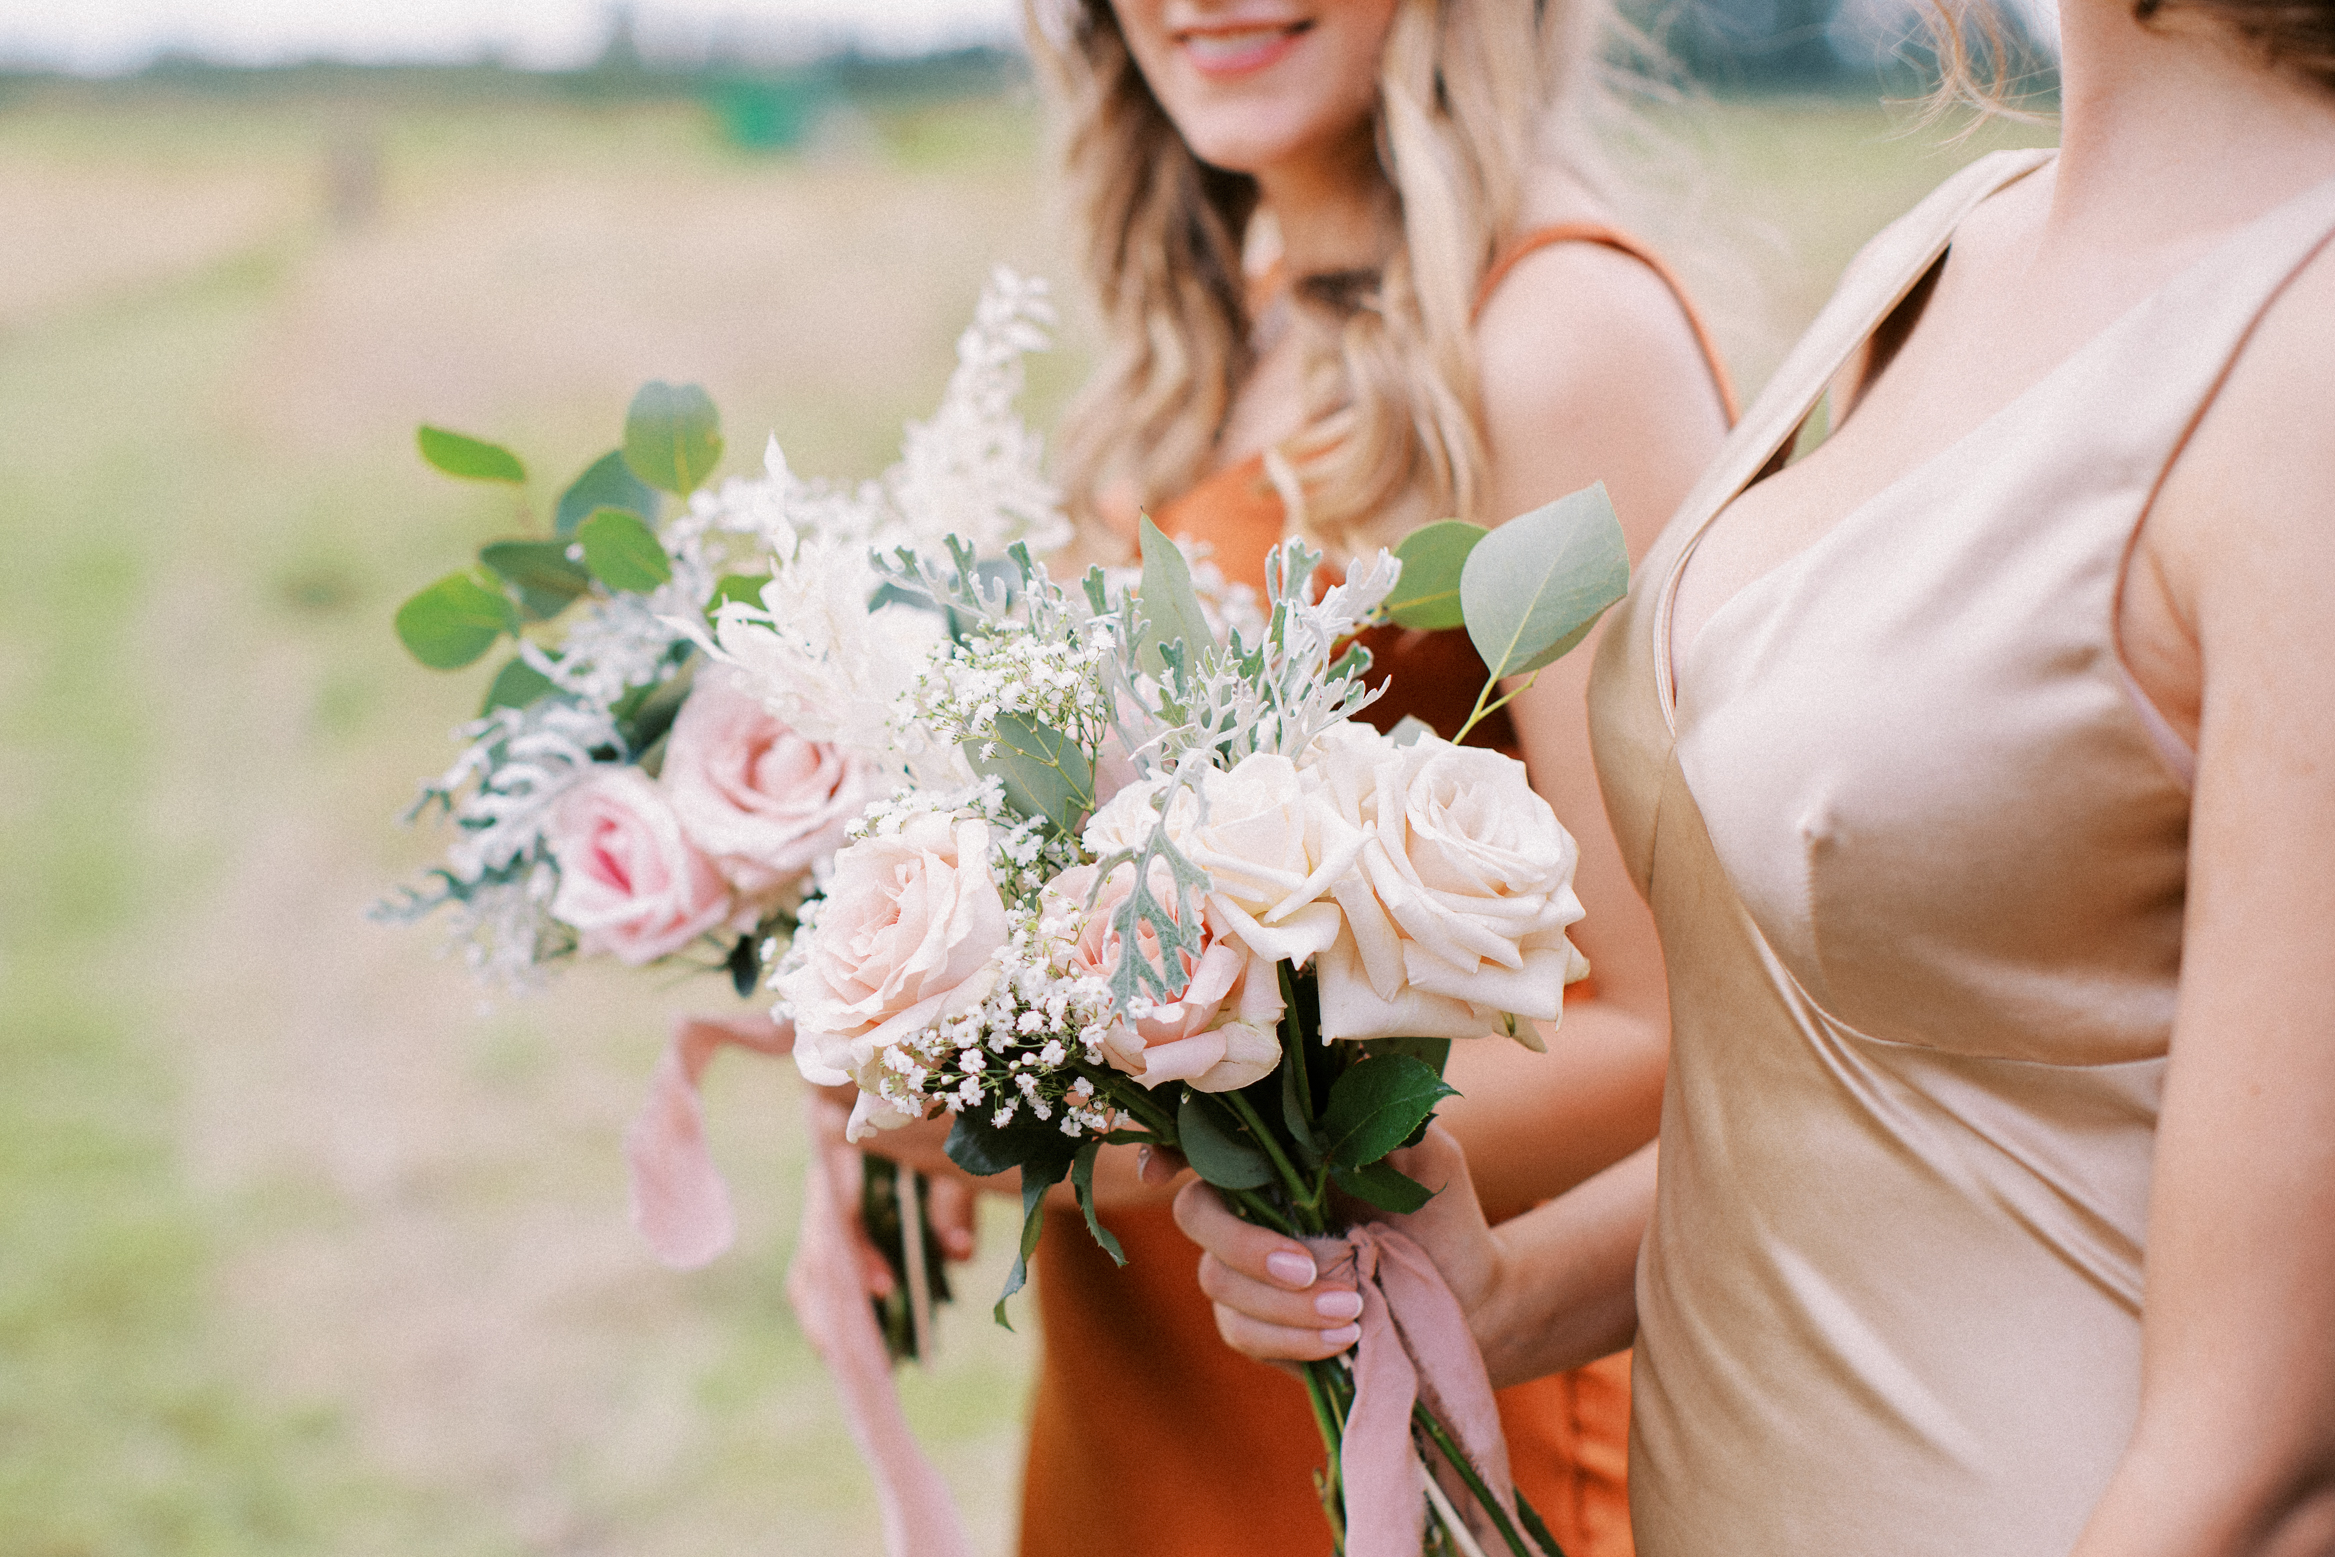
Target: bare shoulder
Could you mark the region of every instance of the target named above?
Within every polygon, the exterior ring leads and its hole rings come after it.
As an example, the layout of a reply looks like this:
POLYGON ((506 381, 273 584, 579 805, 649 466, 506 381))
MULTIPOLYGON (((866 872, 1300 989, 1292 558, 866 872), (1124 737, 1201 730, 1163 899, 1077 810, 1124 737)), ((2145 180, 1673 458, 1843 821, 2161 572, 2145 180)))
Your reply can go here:
POLYGON ((1663 396, 1711 395, 1711 377, 1686 312, 1666 281, 1641 259, 1601 243, 1580 241, 1551 244, 1519 259, 1487 301, 1475 329, 1486 415, 1497 419, 1507 409, 1538 417, 1570 411, 1583 412, 1644 391, 1663 396))
POLYGON ((2208 631, 2218 602, 2241 614, 2255 614, 2255 605, 2301 593, 2335 619, 2335 436, 2335 380, 2325 366, 2335 359, 2335 245, 2308 263, 2266 311, 2169 477, 2146 536, 2195 627, 2208 631))
POLYGON ((1511 515, 1598 480, 1606 483, 1637 552, 1650 544, 1716 449, 1725 432, 1726 412, 1688 316, 1664 279, 1639 258, 1596 242, 1565 242, 1533 251, 1518 261, 1489 298, 1475 327, 1482 411, 1500 514, 1511 515))

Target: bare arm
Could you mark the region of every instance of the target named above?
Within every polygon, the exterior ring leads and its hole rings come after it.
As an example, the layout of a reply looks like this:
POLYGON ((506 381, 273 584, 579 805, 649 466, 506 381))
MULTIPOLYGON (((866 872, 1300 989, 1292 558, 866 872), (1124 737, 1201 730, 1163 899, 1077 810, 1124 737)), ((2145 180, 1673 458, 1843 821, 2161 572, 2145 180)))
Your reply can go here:
POLYGON ((2180 997, 2158 1136, 2148 1231, 2141 1408, 2123 1465, 2076 1549, 2080 1557, 2275 1557, 2335 1551, 2335 448, 2324 432, 2335 412, 2324 365, 2335 358, 2335 268, 2324 255, 2271 313, 2165 486, 2133 570, 2164 587, 2156 633, 2138 600, 2125 618, 2158 652, 2133 655, 2136 672, 2177 718, 2183 701, 2176 644, 2186 637, 2200 728, 2180 997))

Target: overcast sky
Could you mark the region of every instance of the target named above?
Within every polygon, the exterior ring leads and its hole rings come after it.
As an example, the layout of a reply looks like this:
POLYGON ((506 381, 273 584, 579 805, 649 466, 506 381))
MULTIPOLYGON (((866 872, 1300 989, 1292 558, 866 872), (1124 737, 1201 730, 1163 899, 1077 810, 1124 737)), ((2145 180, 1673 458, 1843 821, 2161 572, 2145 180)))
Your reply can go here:
MULTIPOLYGON (((266 63, 320 57, 353 60, 464 60, 491 51, 511 63, 535 67, 567 67, 593 58, 608 34, 610 0, 0 0, 0 62, 97 72, 135 69, 162 49, 179 50, 223 61, 266 63)), ((640 0, 633 6, 645 44, 691 54, 724 36, 772 42, 848 39, 873 50, 907 51, 1010 38, 1016 30, 1017 0, 640 0)))

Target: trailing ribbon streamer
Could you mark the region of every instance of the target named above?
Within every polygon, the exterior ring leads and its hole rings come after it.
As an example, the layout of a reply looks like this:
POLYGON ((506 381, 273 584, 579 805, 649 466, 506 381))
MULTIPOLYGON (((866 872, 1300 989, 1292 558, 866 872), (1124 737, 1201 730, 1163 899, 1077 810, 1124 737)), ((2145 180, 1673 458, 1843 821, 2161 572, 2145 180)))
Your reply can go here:
POLYGON ((1418 1557, 1426 1514, 1421 1465, 1412 1432, 1413 1406, 1422 1396, 1511 1520, 1515 1518, 1515 1497, 1507 1450, 1490 1381, 1460 1305, 1422 1247, 1385 1224, 1364 1223, 1340 1237, 1304 1238, 1322 1271, 1350 1266, 1364 1305, 1353 1360, 1354 1399, 1339 1452, 1345 1501, 1346 1557, 1418 1557))
POLYGON ((888 1557, 972 1557, 952 1494, 918 1447, 899 1404, 889 1355, 869 1304, 854 1221, 845 1208, 829 1160, 831 1154, 849 1160, 857 1154, 821 1131, 818 1112, 836 1107, 815 1093, 809 1100, 811 1126, 802 1223, 788 1277, 788 1296, 803 1332, 821 1354, 835 1384, 848 1429, 874 1479, 888 1557))
POLYGON ((734 1045, 779 1057, 792 1051, 793 1027, 759 1015, 724 1018, 685 1017, 676 1019, 651 1079, 649 1098, 626 1135, 633 1221, 660 1260, 680 1270, 702 1267, 730 1246, 735 1236, 735 1220, 725 1185, 707 1150, 699 1089, 706 1066, 720 1049, 734 1045))

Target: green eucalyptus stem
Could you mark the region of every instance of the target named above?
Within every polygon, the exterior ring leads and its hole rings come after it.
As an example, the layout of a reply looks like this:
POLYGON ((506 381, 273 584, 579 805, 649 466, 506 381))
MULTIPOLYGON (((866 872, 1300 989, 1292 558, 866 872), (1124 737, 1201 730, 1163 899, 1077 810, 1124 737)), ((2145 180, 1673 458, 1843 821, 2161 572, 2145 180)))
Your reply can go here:
POLYGON ((1237 1090, 1215 1094, 1228 1105, 1263 1149, 1279 1175, 1295 1209, 1303 1213, 1302 1219, 1309 1232, 1317 1234, 1323 1231, 1318 1214, 1319 1194, 1308 1194, 1305 1180, 1291 1162, 1252 1105, 1237 1090))
POLYGON ((1540 673, 1536 668, 1526 680, 1513 691, 1504 694, 1487 705, 1486 700, 1498 684, 1499 677, 1488 679, 1467 719, 1452 739, 1453 744, 1463 744, 1468 734, 1482 721, 1531 688, 1537 680, 1540 673))
POLYGON ((1292 1237, 1305 1236, 1268 1201, 1252 1190, 1220 1188, 1220 1193, 1229 1196, 1250 1213, 1250 1220, 1292 1237))
MULTIPOLYGON (((1413 1422, 1428 1438, 1457 1473, 1479 1505, 1489 1514, 1508 1550, 1516 1557, 1538 1557, 1493 1496, 1461 1448, 1423 1402, 1414 1402, 1413 1422)), ((1562 1553, 1550 1552, 1547 1557, 1562 1557, 1562 1553)))
POLYGON ((1343 1553, 1345 1541, 1341 1452, 1343 1427, 1334 1384, 1329 1376, 1338 1372, 1332 1363, 1308 1363, 1300 1370, 1326 1451, 1326 1461, 1319 1487, 1324 1514, 1331 1527, 1335 1551, 1343 1553))

